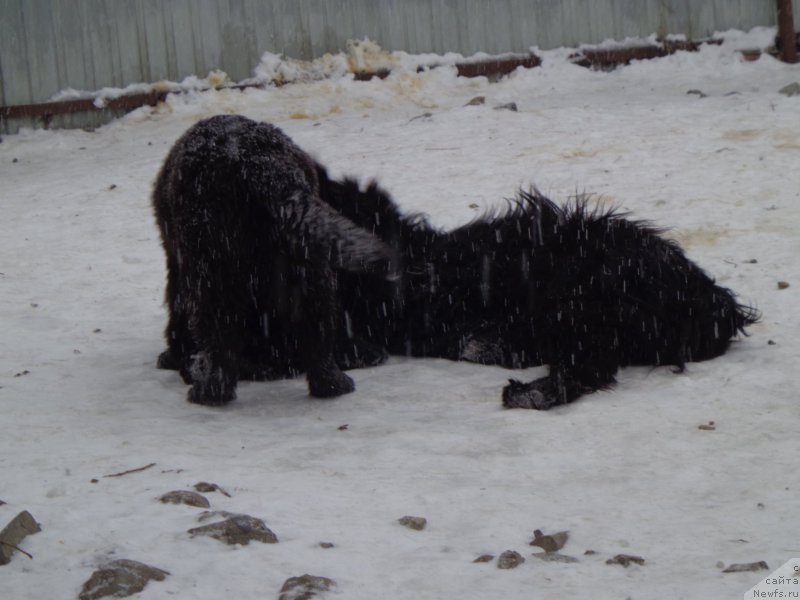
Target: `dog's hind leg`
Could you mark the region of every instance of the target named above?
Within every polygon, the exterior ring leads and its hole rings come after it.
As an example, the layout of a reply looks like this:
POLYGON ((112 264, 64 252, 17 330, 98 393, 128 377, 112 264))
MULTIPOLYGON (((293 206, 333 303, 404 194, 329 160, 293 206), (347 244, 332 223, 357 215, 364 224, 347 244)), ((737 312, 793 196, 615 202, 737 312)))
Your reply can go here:
MULTIPOLYGON (((344 218, 316 197, 295 203, 310 207, 294 239, 304 241, 299 245, 290 241, 293 264, 299 265, 303 304, 302 310, 305 321, 303 347, 310 395, 318 397, 333 397, 353 391, 355 387, 351 378, 344 374, 335 359, 335 345, 340 316, 338 281, 334 268, 360 272, 370 269, 373 265, 387 264, 392 255, 392 250, 378 238, 344 218)), ((292 231, 294 225, 290 220, 284 230, 292 231)))
POLYGON ((507 408, 520 408, 540 410, 548 410, 552 407, 573 402, 583 395, 611 387, 615 381, 613 373, 596 371, 590 376, 582 375, 572 370, 551 366, 548 376, 525 383, 510 378, 508 385, 504 387, 502 394, 503 406, 507 408))
POLYGON ((304 325, 303 344, 310 396, 324 398, 333 397, 354 391, 355 387, 352 379, 341 371, 334 358, 335 337, 337 328, 338 306, 336 291, 336 276, 329 264, 313 261, 304 268, 304 325))
POLYGON ((502 390, 503 406, 510 408, 523 408, 546 410, 554 406, 573 402, 584 394, 611 387, 615 382, 615 375, 621 363, 620 343, 620 326, 617 309, 592 287, 591 278, 582 284, 569 285, 567 294, 560 290, 559 299, 547 313, 550 320, 543 326, 538 328, 543 339, 537 341, 542 353, 543 362, 549 364, 549 376, 526 383, 513 380, 502 390))

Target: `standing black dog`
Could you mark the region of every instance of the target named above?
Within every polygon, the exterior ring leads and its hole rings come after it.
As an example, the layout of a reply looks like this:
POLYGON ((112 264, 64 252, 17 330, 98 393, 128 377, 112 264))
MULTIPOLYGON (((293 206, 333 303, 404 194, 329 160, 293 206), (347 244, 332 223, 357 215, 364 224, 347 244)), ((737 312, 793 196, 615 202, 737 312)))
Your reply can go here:
POLYGON ((323 169, 276 127, 237 116, 217 116, 194 125, 177 141, 167 157, 154 186, 153 205, 167 260, 168 349, 158 358, 160 367, 179 369, 185 381, 190 384, 189 401, 216 406, 234 399, 237 380, 242 377, 272 378, 306 372, 311 396, 330 397, 353 391, 353 381, 342 372, 333 356, 341 313, 338 305, 336 269, 344 272, 383 269, 383 277, 392 252, 380 239, 346 219, 320 199, 320 176, 327 178, 323 169))
POLYGON ((344 274, 349 283, 342 286, 342 303, 356 334, 385 345, 390 353, 438 357, 518 368, 549 364, 549 376, 527 383, 511 380, 502 393, 504 407, 542 409, 574 401, 583 394, 612 386, 618 367, 630 365, 673 365, 682 370, 686 362, 710 359, 726 352, 732 339, 758 318, 757 310, 739 304, 732 292, 719 286, 676 245, 647 223, 630 220, 613 210, 589 210, 584 199, 561 208, 537 192, 521 193, 505 212, 491 214, 450 232, 436 230, 418 216, 403 216, 388 196, 373 186, 360 195, 330 191, 323 196, 337 211, 397 248, 403 279, 378 283, 368 274, 344 274))

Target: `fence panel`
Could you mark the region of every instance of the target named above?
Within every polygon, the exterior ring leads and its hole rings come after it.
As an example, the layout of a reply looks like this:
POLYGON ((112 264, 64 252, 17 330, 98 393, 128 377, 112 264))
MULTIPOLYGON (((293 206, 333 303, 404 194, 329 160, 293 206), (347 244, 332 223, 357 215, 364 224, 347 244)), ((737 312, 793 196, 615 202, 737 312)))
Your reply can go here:
MULTIPOLYGON (((756 25, 775 25, 775 0, 492 0, 190 0, 0 0, 0 106, 13 106, 46 102, 59 92, 69 88, 90 91, 164 79, 179 81, 190 75, 206 76, 211 69, 222 69, 235 81, 250 77, 262 53, 268 51, 306 60, 344 49, 348 39, 369 37, 386 49, 418 53, 525 52, 534 45, 542 49, 659 34, 683 34, 695 40, 732 28, 747 30, 756 25)), ((10 123, 3 121, 0 126, 7 132, 26 122, 10 123)), ((795 21, 800 25, 800 0, 794 0, 795 21)), ((78 115, 68 119, 72 124, 82 122, 78 115)))

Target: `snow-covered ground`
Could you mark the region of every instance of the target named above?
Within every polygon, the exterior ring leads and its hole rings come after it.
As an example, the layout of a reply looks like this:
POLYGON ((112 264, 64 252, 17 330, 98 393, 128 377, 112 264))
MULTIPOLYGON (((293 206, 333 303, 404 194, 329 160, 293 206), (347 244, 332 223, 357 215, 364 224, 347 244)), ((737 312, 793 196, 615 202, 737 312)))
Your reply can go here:
POLYGON ((138 598, 276 598, 285 579, 308 572, 337 581, 335 597, 346 599, 738 598, 767 573, 722 573, 722 566, 765 560, 772 570, 800 553, 800 396, 800 329, 797 318, 800 265, 800 97, 786 97, 777 90, 800 79, 800 66, 787 66, 767 56, 747 63, 734 49, 753 45, 739 35, 737 42, 639 63, 605 74, 570 65, 564 51, 545 52, 542 68, 518 71, 497 83, 456 77, 452 66, 421 73, 399 69, 384 81, 354 82, 348 76, 263 90, 189 92, 93 131, 23 131, 0 142, 0 500, 0 528, 21 510, 31 511, 43 530, 25 539, 9 565, 0 567, 0 597, 12 599, 74 598, 95 568, 116 557, 138 560, 171 572, 165 582, 151 582, 138 598), (378 179, 408 211, 425 211, 435 224, 450 227, 466 221, 532 183, 557 200, 583 191, 668 227, 693 259, 763 312, 763 320, 725 356, 675 375, 668 369, 629 368, 620 372, 618 388, 546 413, 501 409, 500 391, 508 377, 540 375, 446 361, 393 358, 384 366, 352 372, 358 391, 329 402, 308 397, 305 380, 240 384, 238 400, 222 409, 188 405, 180 378, 153 365, 162 343, 164 262, 147 195, 170 144, 196 120, 227 111, 275 123, 336 173, 378 179), (231 494, 208 493, 212 508, 258 516, 278 535, 280 543, 230 547, 209 538, 189 538, 200 509, 157 502, 162 493, 213 481, 231 494), (533 529, 570 532, 563 552, 579 563, 546 563, 531 556, 533 529), (516 550, 528 560, 513 571, 471 562, 481 554, 516 550), (620 553, 642 556, 644 566, 606 565, 606 560, 620 553), (424 531, 412 531, 396 523, 405 514, 428 518, 424 531), (152 464, 152 468, 118 477, 103 477, 152 464), (465 106, 475 96, 486 96, 485 105, 465 106), (518 112, 493 107, 515 101, 518 112))

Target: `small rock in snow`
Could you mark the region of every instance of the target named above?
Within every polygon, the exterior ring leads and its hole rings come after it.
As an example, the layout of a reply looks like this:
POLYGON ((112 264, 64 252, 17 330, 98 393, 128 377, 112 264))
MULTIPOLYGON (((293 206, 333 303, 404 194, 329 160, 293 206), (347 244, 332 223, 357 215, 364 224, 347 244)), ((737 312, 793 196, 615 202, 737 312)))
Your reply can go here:
POLYGON ((475 96, 477 97, 473 97, 470 101, 465 104, 465 106, 476 106, 485 104, 485 100, 486 102, 485 96, 475 96))
POLYGON ((236 515, 223 521, 187 530, 192 537, 200 535, 211 537, 230 545, 240 544, 247 545, 251 541, 273 544, 279 541, 277 537, 265 524, 262 520, 246 515, 236 515))
POLYGON ((495 558, 494 555, 490 554, 483 554, 471 562, 476 563, 486 563, 490 562, 495 558))
POLYGON ((498 557, 497 566, 498 569, 512 569, 517 567, 521 564, 525 562, 525 558, 517 552, 512 550, 506 550, 498 557))
POLYGON ((779 290, 787 289, 790 285, 788 282, 784 281, 777 281, 777 286, 779 290))
POLYGON ((411 118, 408 122, 412 122, 416 120, 430 120, 433 116, 434 115, 430 112, 426 112, 411 118))
POLYGON ((500 105, 494 107, 494 110, 509 110, 513 112, 518 112, 518 108, 516 103, 514 102, 511 102, 500 105))
POLYGON ((198 482, 192 487, 198 492, 206 493, 215 492, 219 492, 228 498, 232 496, 226 491, 218 485, 214 483, 202 482, 198 482))
POLYGON ((576 563, 580 561, 576 558, 568 555, 561 554, 557 552, 544 552, 540 553, 536 553, 532 554, 532 556, 546 562, 571 563, 576 563))
POLYGON ((77 599, 82 600, 95 600, 108 597, 127 597, 142 591, 150 580, 163 581, 170 573, 133 560, 122 559, 113 561, 104 567, 94 572, 84 585, 77 599))
POLYGON ((787 96, 787 97, 791 97, 796 95, 800 95, 800 82, 795 82, 786 86, 785 86, 779 90, 779 94, 780 93, 787 96))
POLYGON ((13 519, 9 523, 0 533, 0 565, 4 565, 10 562, 12 553, 18 549, 18 544, 27 536, 41 531, 41 527, 28 511, 22 511, 13 519))
POLYGON ((747 572, 753 572, 763 570, 769 570, 768 564, 764 560, 755 562, 738 564, 732 564, 723 570, 722 573, 747 572))
POLYGON ((548 535, 544 535, 541 530, 534 530, 534 538, 528 545, 540 547, 548 553, 556 552, 562 548, 566 543, 568 539, 568 531, 563 531, 548 535))
POLYGON ((242 516, 238 513, 232 513, 228 511, 204 511, 198 516, 197 521, 201 523, 218 517, 222 519, 225 519, 238 516, 242 516))
POLYGON ((335 545, 333 543, 329 542, 320 542, 319 545, 321 548, 326 549, 330 549, 335 547, 335 545))
POLYGON ((606 564, 611 565, 620 565, 627 568, 630 564, 634 564, 643 565, 645 561, 642 557, 635 556, 631 555, 619 554, 613 558, 606 561, 606 564))
POLYGON ((424 517, 409 516, 405 516, 398 519, 398 523, 408 528, 419 531, 423 530, 426 527, 427 521, 424 517))
POLYGON ((698 89, 692 89, 687 91, 687 95, 696 95, 700 98, 704 98, 708 95, 698 89))
POLYGON ((328 578, 306 574, 301 576, 287 579, 280 590, 279 600, 309 600, 317 595, 325 592, 336 586, 335 581, 328 578))
POLYGON ((195 507, 204 508, 210 508, 210 503, 206 498, 197 492, 182 490, 167 492, 159 498, 160 502, 172 504, 183 504, 195 507))

